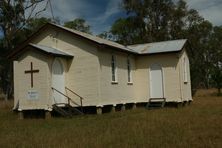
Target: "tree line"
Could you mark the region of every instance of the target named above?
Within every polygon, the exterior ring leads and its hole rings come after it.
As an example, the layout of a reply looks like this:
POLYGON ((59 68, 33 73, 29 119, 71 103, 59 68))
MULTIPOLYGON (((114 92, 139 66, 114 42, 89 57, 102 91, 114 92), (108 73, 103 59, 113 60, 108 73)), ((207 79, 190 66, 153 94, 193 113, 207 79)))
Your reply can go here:
MULTIPOLYGON (((100 37, 118 42, 125 45, 134 44, 154 42, 177 39, 188 39, 191 48, 187 51, 190 59, 192 88, 193 92, 198 88, 207 88, 214 87, 218 88, 218 94, 221 94, 222 82, 222 26, 216 26, 199 15, 198 11, 189 8, 184 0, 179 0, 175 2, 171 0, 121 0, 120 9, 123 9, 127 13, 127 17, 117 19, 112 25, 110 29, 98 35, 100 37)), ((25 0, 14 0, 13 2, 9 0, 2 0, 0 3, 0 29, 4 36, 0 40, 0 50, 1 54, 0 59, 0 86, 5 94, 9 95, 13 94, 12 85, 12 62, 5 58, 5 54, 13 50, 13 48, 26 39, 43 25, 48 22, 60 24, 59 18, 53 19, 36 16, 46 9, 35 11, 36 6, 46 0, 35 0, 31 1, 25 0)), ((90 27, 83 18, 78 18, 71 21, 65 22, 63 26, 91 34, 90 27)))

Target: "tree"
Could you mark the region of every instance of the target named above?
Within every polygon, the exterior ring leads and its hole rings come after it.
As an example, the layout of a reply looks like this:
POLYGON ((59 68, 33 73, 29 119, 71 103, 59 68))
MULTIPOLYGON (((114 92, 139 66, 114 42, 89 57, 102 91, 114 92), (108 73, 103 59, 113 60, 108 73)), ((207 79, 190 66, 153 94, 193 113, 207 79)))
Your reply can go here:
POLYGON ((90 26, 88 25, 84 19, 78 18, 72 21, 65 22, 64 25, 65 27, 76 30, 87 33, 91 34, 90 30, 90 26))
POLYGON ((115 22, 112 26, 110 31, 113 36, 113 40, 115 40, 120 43, 126 45, 137 43, 141 43, 146 39, 142 38, 146 36, 141 36, 142 33, 143 35, 143 27, 137 27, 141 25, 139 24, 137 24, 136 17, 130 17, 126 18, 121 18, 115 21, 115 22))
POLYGON ((46 5, 43 9, 36 11, 36 9, 37 5, 47 0, 1 0, 0 3, 0 31, 3 32, 3 39, 1 39, 1 48, 0 46, 1 51, 0 64, 3 68, 1 72, 0 77, 4 93, 6 94, 6 100, 12 93, 12 88, 13 84, 12 77, 12 62, 8 61, 5 57, 4 53, 9 51, 13 49, 17 44, 25 38, 22 34, 23 33, 23 29, 26 25, 28 21, 32 18, 36 16, 41 12, 44 11, 48 3, 48 1, 46 5))
POLYGON ((211 75, 214 86, 218 89, 218 95, 221 95, 222 81, 222 43, 221 45, 222 37, 222 26, 220 27, 215 27, 213 28, 213 32, 211 38, 210 44, 212 49, 211 55, 212 67, 211 75))
POLYGON ((209 41, 211 37, 210 37, 212 32, 213 26, 210 22, 204 20, 203 21, 201 17, 197 17, 196 12, 194 15, 192 12, 192 16, 190 13, 188 17, 193 18, 191 22, 190 20, 188 26, 185 30, 185 38, 189 39, 189 43, 191 46, 191 50, 187 50, 190 60, 191 77, 192 83, 192 88, 195 90, 200 87, 209 88, 210 86, 210 79, 211 59, 210 54, 211 52, 210 45, 209 41))
POLYGON ((31 33, 35 32, 36 31, 41 27, 47 23, 52 22, 53 24, 53 20, 52 20, 49 18, 42 17, 40 18, 32 18, 28 20, 25 28, 31 31, 31 33))
POLYGON ((169 38, 172 39, 178 39, 185 38, 185 30, 187 23, 186 19, 188 14, 188 10, 186 2, 182 0, 179 0, 176 5, 172 8, 172 14, 171 14, 172 16, 170 21, 169 22, 170 26, 168 30, 169 30, 169 38))
POLYGON ((133 22, 134 20, 136 24, 139 24, 138 29, 140 28, 140 34, 139 36, 143 38, 144 42, 151 42, 170 39, 169 38, 168 33, 168 29, 170 25, 170 23, 169 23, 172 18, 172 12, 175 5, 171 0, 123 0, 123 7, 132 18, 132 16, 136 17, 136 19, 132 19, 133 22))
POLYGON ((37 15, 41 12, 44 11, 47 5, 42 9, 38 11, 36 11, 36 6, 46 0, 30 0, 32 1, 26 0, 13 0, 15 1, 9 0, 3 0, 1 1, 0 10, 0 27, 3 32, 5 40, 4 43, 4 48, 11 49, 14 47, 15 35, 26 25, 29 20, 37 15))
POLYGON ((204 20, 204 18, 199 15, 197 11, 193 9, 189 9, 185 1, 184 0, 180 0, 176 2, 171 0, 122 0, 122 8, 127 11, 128 17, 116 20, 112 26, 110 32, 114 35, 117 42, 124 44, 133 44, 159 41, 176 39, 180 39, 187 38, 192 48, 187 50, 190 58, 191 68, 191 72, 192 86, 193 90, 201 86, 207 88, 210 86, 211 70, 212 61, 210 53, 212 52, 210 47, 211 45, 209 41, 211 37, 213 26, 209 21, 204 20))
POLYGON ((112 33, 109 31, 105 31, 97 35, 98 37, 109 40, 114 41, 115 40, 112 33))

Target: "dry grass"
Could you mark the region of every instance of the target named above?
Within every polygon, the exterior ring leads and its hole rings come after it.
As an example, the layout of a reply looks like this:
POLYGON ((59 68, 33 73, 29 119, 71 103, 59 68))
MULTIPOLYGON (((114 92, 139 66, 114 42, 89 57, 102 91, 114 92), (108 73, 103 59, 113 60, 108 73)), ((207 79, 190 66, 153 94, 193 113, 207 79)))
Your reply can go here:
POLYGON ((177 109, 175 108, 167 108, 159 110, 151 110, 142 109, 130 110, 123 112, 104 114, 100 116, 94 115, 79 116, 72 119, 54 118, 49 120, 39 119, 18 120, 17 115, 12 112, 6 107, 0 107, 0 147, 71 147, 196 147, 205 147, 209 148, 218 147, 218 148, 222 147, 222 97, 210 96, 206 94, 206 91, 200 91, 194 99, 193 105, 177 109))

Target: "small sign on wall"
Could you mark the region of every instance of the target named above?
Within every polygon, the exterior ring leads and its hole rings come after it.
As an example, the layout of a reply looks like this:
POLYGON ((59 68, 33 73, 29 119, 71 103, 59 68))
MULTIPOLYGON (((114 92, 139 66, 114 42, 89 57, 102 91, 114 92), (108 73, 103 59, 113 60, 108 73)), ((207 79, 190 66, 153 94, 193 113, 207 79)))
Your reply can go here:
POLYGON ((28 99, 33 100, 37 100, 39 96, 38 92, 35 90, 29 90, 28 93, 28 99))

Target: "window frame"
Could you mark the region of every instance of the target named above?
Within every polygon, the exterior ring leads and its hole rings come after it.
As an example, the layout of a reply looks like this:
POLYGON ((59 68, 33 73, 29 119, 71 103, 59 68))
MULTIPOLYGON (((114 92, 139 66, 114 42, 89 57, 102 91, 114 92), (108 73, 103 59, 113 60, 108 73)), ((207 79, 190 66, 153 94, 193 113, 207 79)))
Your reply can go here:
POLYGON ((186 85, 188 82, 188 69, 187 65, 188 65, 186 57, 184 55, 183 60, 183 80, 186 85))
POLYGON ((132 66, 130 58, 128 56, 127 61, 127 84, 133 84, 132 77, 132 66))
POLYGON ((113 55, 111 57, 111 83, 113 84, 117 84, 118 83, 117 72, 117 66, 116 57, 117 56, 113 55))

